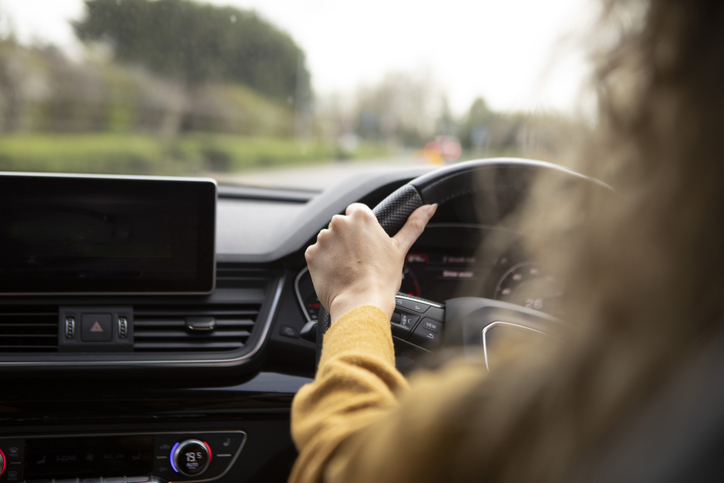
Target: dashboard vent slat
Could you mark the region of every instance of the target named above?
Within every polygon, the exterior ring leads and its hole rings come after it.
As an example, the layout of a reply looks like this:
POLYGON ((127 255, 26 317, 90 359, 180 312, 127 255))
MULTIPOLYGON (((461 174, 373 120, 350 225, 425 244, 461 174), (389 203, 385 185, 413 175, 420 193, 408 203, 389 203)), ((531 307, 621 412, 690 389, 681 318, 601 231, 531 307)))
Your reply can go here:
POLYGON ((199 335, 195 333, 191 333, 181 330, 147 330, 149 331, 144 331, 142 337, 145 339, 177 339, 181 340, 186 339, 191 339, 201 341, 249 337, 251 332, 245 331, 226 331, 222 333, 213 333, 199 335))
POLYGON ((57 307, 19 306, 0 306, 0 354, 15 354, 44 352, 53 353, 58 351, 58 316, 57 307))
MULTIPOLYGON (((190 350, 190 345, 180 342, 150 342, 146 343, 142 342, 137 342, 134 346, 135 350, 148 351, 186 351, 190 350)), ((193 350, 210 351, 218 351, 235 350, 244 346, 241 342, 212 343, 210 342, 198 342, 193 345, 193 350)))
POLYGON ((134 352, 214 352, 233 351, 243 348, 250 336, 260 310, 260 304, 211 304, 213 305, 163 306, 134 306, 134 352), (186 318, 213 318, 215 323, 212 330, 193 330, 189 327, 186 318))

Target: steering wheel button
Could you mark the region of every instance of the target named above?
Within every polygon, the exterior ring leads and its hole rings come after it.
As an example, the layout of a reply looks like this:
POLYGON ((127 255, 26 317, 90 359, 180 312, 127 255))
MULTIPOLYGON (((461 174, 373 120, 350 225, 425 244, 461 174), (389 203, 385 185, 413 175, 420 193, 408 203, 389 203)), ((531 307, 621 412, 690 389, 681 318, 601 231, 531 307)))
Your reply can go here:
POLYGON ((421 321, 420 327, 423 327, 433 332, 439 333, 441 330, 441 324, 438 322, 426 318, 421 321))
POLYGON ((439 343, 441 339, 441 334, 433 331, 429 330, 423 326, 425 324, 420 324, 413 333, 411 337, 411 341, 416 344, 426 346, 433 345, 439 343))
POLYGON ((401 313, 400 315, 400 319, 399 324, 406 328, 411 329, 414 325, 419 319, 419 317, 420 316, 401 313))
POLYGON ((419 301, 415 301, 402 298, 396 298, 396 305, 420 314, 424 313, 428 310, 430 306, 426 304, 419 301))

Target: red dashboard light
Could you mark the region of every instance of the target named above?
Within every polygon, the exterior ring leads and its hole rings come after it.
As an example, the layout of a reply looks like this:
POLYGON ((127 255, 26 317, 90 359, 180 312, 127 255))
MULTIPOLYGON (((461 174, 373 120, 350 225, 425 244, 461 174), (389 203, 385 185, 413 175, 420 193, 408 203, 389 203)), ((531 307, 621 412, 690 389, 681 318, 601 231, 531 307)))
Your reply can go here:
POLYGON ((211 449, 209 445, 206 441, 204 441, 204 445, 205 445, 208 451, 208 460, 209 464, 211 463, 212 459, 212 453, 211 449))

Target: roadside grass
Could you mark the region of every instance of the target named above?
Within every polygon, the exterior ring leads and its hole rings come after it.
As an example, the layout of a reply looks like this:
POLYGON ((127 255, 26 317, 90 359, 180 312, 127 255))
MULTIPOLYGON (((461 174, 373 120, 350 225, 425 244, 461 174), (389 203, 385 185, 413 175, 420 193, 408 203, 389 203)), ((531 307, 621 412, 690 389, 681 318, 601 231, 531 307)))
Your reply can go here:
POLYGON ((386 155, 385 146, 363 145, 354 153, 340 153, 334 146, 312 141, 299 141, 283 138, 256 138, 227 135, 194 133, 169 137, 141 134, 103 133, 85 134, 29 134, 7 135, 0 137, 0 171, 127 174, 188 175, 209 172, 232 172, 276 166, 321 163, 330 162, 341 157, 363 159, 386 155))

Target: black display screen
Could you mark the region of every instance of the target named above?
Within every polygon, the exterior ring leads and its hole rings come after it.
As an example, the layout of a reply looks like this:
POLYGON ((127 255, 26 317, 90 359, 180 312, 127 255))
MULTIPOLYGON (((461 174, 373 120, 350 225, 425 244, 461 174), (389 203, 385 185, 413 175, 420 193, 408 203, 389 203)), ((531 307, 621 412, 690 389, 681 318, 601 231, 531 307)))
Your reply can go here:
POLYGON ((211 180, 201 180, 145 178, 40 176, 1 175, 0 183, 0 293, 203 293, 212 291, 214 282, 216 184, 211 180))
POLYGON ((44 438, 27 440, 25 451, 25 479, 78 478, 88 478, 149 475, 152 471, 154 460, 153 435, 141 436, 91 437, 65 438, 44 438))

